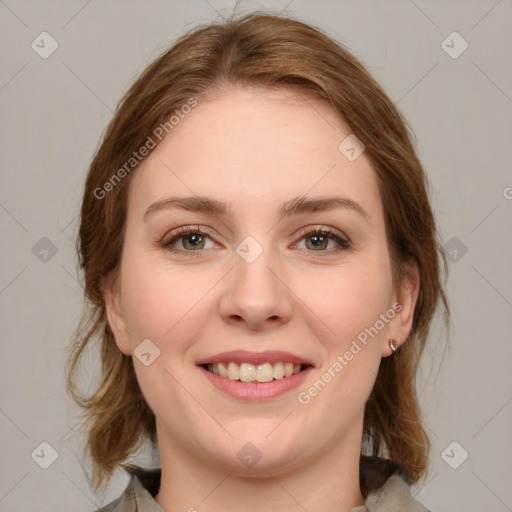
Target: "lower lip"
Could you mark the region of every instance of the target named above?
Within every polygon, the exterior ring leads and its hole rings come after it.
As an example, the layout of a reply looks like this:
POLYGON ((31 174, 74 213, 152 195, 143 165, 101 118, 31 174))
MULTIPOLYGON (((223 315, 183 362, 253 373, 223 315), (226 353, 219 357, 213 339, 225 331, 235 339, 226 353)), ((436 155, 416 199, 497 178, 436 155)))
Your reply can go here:
POLYGON ((201 366, 200 368, 212 384, 219 390, 237 399, 251 401, 263 401, 268 400, 283 394, 299 386, 304 380, 311 369, 310 367, 294 375, 264 383, 235 381, 228 378, 221 377, 212 373, 201 366))

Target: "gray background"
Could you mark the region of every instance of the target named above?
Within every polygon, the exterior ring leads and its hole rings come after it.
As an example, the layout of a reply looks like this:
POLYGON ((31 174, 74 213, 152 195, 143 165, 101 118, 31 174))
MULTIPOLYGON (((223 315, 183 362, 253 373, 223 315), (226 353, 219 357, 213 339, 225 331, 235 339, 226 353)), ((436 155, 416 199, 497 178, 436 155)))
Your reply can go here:
MULTIPOLYGON (((2 63, 0 86, 2 161, 0 196, 1 262, 0 276, 1 346, 0 431, 2 440, 0 478, 0 510, 9 512, 50 511, 90 511, 119 495, 128 477, 119 472, 104 497, 91 493, 83 470, 83 435, 76 426, 77 410, 65 393, 63 369, 66 347, 81 312, 82 302, 74 252, 78 208, 85 172, 120 96, 148 63, 186 29, 231 14, 235 2, 226 0, 160 1, 31 1, 0 0, 2 63), (40 34, 45 30, 59 43, 56 51, 45 60, 31 48, 32 41, 42 46, 40 34), (51 451, 39 443, 48 442, 59 456, 46 470, 38 464, 50 461, 51 451)), ((411 122, 418 140, 418 150, 432 183, 432 199, 451 260, 448 291, 453 313, 450 351, 443 354, 444 332, 435 329, 421 372, 420 393, 433 446, 431 470, 427 480, 413 489, 419 499, 434 511, 499 512, 512 511, 511 452, 512 387, 510 374, 512 313, 511 230, 512 198, 511 148, 512 88, 512 0, 451 1, 399 0, 385 1, 288 1, 241 2, 239 10, 266 9, 286 12, 325 30, 360 58, 411 122), (470 46, 455 59, 464 40, 449 35, 456 30, 470 46)), ((92 390, 98 375, 92 360, 90 373, 84 378, 92 390)), ((138 462, 157 465, 147 452, 138 462)), ((50 48, 49 38, 44 41, 45 52, 50 48)))

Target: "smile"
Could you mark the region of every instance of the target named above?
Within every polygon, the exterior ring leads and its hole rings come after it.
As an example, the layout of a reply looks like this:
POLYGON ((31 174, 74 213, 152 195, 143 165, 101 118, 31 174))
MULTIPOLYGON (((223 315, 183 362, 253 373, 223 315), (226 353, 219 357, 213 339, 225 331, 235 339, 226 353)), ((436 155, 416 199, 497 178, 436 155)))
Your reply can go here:
POLYGON ((308 358, 285 351, 271 350, 256 352, 244 350, 233 350, 203 357, 195 362, 196 365, 212 387, 222 393, 238 400, 259 402, 273 399, 289 392, 301 385, 318 365, 308 358))
POLYGON ((211 363, 204 366, 207 370, 215 375, 235 381, 265 383, 290 377, 298 373, 306 367, 300 364, 295 364, 291 362, 277 362, 273 363, 267 362, 261 364, 243 363, 232 362, 221 362, 213 364, 211 363))

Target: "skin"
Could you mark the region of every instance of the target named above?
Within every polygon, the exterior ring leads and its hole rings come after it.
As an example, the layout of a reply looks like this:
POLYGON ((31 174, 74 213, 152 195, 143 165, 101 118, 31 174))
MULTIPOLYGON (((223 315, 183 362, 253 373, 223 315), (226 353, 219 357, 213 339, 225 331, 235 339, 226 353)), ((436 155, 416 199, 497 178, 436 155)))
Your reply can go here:
POLYGON ((134 366, 142 392, 155 414, 162 472, 161 489, 155 500, 164 510, 237 511, 269 510, 322 512, 347 511, 365 501, 359 490, 359 468, 364 406, 374 384, 381 358, 390 356, 389 337, 402 344, 410 332, 419 284, 414 272, 394 289, 381 200, 372 168, 365 153, 351 163, 337 148, 341 141, 352 132, 328 103, 304 98, 291 91, 254 88, 229 88, 199 103, 139 166, 130 185, 125 243, 118 276, 103 283, 109 322, 120 350, 130 356, 143 339, 150 339, 161 353, 148 367, 134 357, 134 366), (250 351, 283 350, 309 359, 315 366, 301 387, 264 402, 245 402, 222 394, 206 379, 195 363, 204 357, 239 348, 250 351), (296 393, 308 389, 351 345, 355 338, 397 302, 403 307, 306 406, 298 402, 296 393), (367 218, 349 208, 303 213, 282 219, 278 210, 283 202, 303 195, 348 197, 366 210, 367 218), (142 218, 149 205, 171 196, 207 196, 230 204, 231 216, 164 208, 142 218), (198 225, 211 231, 198 252, 186 236, 173 244, 182 253, 173 253, 158 243, 178 227, 198 225), (339 246, 334 240, 316 250, 309 234, 302 238, 299 231, 306 226, 331 227, 350 238, 352 246, 336 253, 339 246), (247 263, 235 250, 247 236, 252 236, 264 250, 253 263, 247 263), (257 464, 247 469, 236 454, 249 441, 263 454, 257 464))

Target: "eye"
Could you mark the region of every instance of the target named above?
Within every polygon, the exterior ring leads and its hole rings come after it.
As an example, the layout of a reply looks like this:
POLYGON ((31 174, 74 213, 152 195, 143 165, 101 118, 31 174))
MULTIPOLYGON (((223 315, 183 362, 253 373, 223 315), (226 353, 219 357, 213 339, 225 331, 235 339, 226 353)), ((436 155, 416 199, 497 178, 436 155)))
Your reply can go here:
POLYGON ((300 241, 304 240, 305 242, 306 249, 311 249, 312 252, 328 253, 325 255, 341 252, 350 248, 351 245, 348 239, 332 228, 321 228, 312 226, 314 227, 306 228, 300 232, 300 241), (330 251, 326 251, 330 241, 338 245, 339 246, 330 251))
POLYGON ((174 253, 183 252, 197 252, 205 248, 206 238, 211 239, 208 232, 203 230, 198 226, 188 226, 186 227, 181 227, 171 233, 163 239, 160 245, 167 250, 174 253), (171 247, 179 241, 181 241, 182 248, 177 248, 171 247))
MULTIPOLYGON (((193 256, 199 256, 203 249, 213 248, 205 246, 207 239, 212 240, 208 230, 202 229, 198 226, 185 226, 171 232, 160 242, 160 246, 173 253, 198 253, 193 256), (182 247, 174 247, 179 242, 182 247)), ((300 241, 305 240, 305 248, 310 252, 326 253, 325 256, 339 253, 351 247, 349 240, 337 231, 331 228, 321 228, 312 226, 304 229, 299 233, 300 241), (330 242, 338 246, 327 250, 330 242)))

